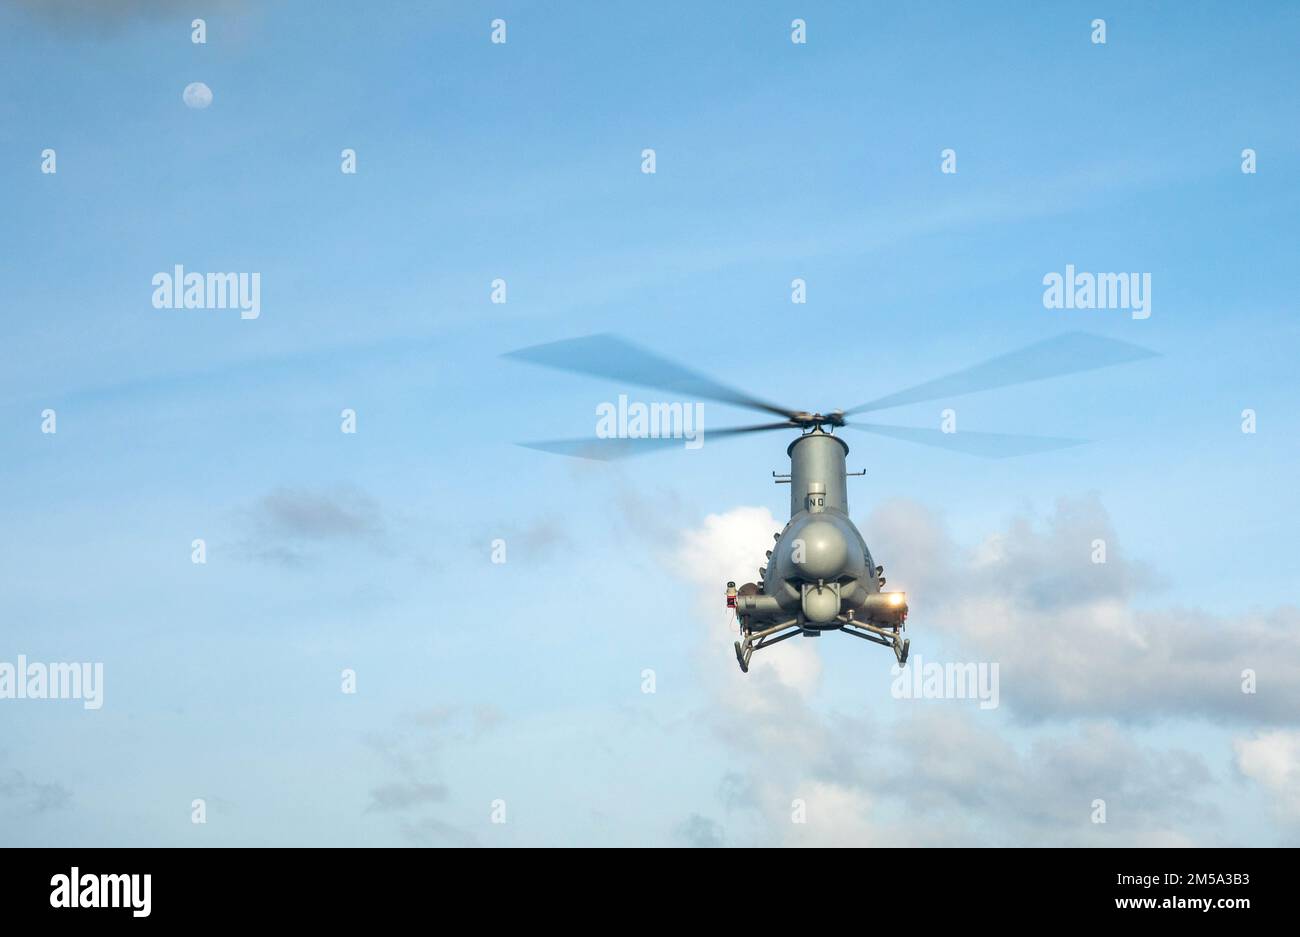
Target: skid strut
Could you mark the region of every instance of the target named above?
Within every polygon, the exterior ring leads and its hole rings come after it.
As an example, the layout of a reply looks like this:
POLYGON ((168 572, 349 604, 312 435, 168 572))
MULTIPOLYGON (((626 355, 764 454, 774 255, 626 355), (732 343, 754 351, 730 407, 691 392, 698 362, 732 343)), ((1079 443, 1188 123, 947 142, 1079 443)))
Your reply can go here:
POLYGON ((846 633, 891 648, 894 652, 900 667, 905 666, 910 648, 910 639, 902 638, 900 626, 892 629, 881 628, 864 622, 849 619, 841 626, 841 630, 846 633))
POLYGON ((742 672, 748 672, 748 665, 754 651, 772 645, 802 632, 799 620, 795 618, 757 632, 750 632, 746 626, 742 630, 742 641, 735 642, 734 646, 738 662, 742 672))
MULTIPOLYGON (((748 673, 750 660, 754 652, 804 632, 798 617, 752 633, 742 622, 742 640, 733 643, 738 663, 742 672, 748 673)), ((838 629, 846 633, 893 649, 900 668, 906 665, 911 641, 901 636, 902 623, 891 628, 884 628, 848 617, 837 618, 838 629)))

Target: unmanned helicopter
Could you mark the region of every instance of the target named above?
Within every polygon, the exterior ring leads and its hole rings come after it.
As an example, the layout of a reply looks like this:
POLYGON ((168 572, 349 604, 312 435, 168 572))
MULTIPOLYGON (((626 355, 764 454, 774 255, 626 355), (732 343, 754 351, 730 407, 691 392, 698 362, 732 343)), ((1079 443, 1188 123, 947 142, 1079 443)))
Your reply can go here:
MULTIPOLYGON (((846 417, 914 403, 937 400, 1136 361, 1156 353, 1129 343, 1076 331, 1045 340, 857 406, 823 413, 781 407, 730 387, 614 335, 594 335, 533 346, 509 353, 507 357, 543 366, 658 389, 763 412, 781 418, 776 421, 709 431, 712 438, 776 430, 800 430, 787 449, 791 471, 773 476, 777 484, 790 484, 790 520, 779 532, 755 583, 726 583, 726 606, 735 610, 741 636, 734 649, 741 670, 747 674, 752 653, 799 634, 811 637, 835 630, 891 648, 900 667, 906 665, 911 641, 903 635, 909 608, 905 592, 884 590, 886 579, 848 513, 846 458, 850 449, 834 430, 848 428, 984 457, 999 458, 1056 450, 1086 442, 1080 439, 944 430, 847 421, 846 417)), ((602 461, 650 451, 671 441, 658 437, 595 438, 523 443, 529 448, 602 461)))

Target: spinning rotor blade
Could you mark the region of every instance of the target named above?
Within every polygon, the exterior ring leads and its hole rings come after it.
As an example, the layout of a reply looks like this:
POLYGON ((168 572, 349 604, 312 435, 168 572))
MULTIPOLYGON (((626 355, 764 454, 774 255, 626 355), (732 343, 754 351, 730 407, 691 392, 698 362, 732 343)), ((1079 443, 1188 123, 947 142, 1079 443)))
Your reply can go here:
MULTIPOLYGON (((524 447, 557 454, 599 461, 607 461, 659 451, 665 448, 686 446, 688 440, 680 437, 642 437, 630 438, 608 437, 587 438, 519 443, 524 447)), ((795 429, 788 422, 779 422, 701 431, 701 437, 704 442, 716 437, 726 438, 757 432, 780 429, 795 429)))
POLYGON ((950 433, 925 428, 848 422, 844 425, 852 428, 909 442, 955 451, 986 458, 1005 458, 1066 448, 1082 444, 1088 440, 1024 435, 959 431, 950 433))
POLYGON ((1080 332, 1073 332, 1045 340, 990 359, 982 363, 848 409, 846 415, 895 407, 907 404, 957 396, 1155 357, 1157 353, 1133 344, 1080 332))
POLYGON ((762 411, 788 418, 794 417, 797 412, 770 404, 720 383, 613 335, 600 334, 533 346, 508 353, 504 356, 544 366, 678 393, 694 398, 711 400, 762 411))

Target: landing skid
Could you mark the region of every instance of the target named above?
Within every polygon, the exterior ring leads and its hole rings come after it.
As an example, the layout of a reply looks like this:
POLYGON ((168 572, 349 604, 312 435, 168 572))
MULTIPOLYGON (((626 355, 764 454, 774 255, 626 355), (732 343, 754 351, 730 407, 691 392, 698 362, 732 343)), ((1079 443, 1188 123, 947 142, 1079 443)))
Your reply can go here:
POLYGON ((894 652, 900 667, 905 666, 907 661, 910 648, 910 639, 902 638, 899 630, 891 630, 880 628, 855 621, 841 626, 840 631, 891 648, 894 652))
POLYGON ((793 619, 757 632, 752 632, 746 628, 742 630, 742 641, 733 643, 741 672, 748 672, 750 660, 754 651, 774 644, 801 633, 803 629, 797 619, 793 619))
MULTIPOLYGON (((746 628, 742 629, 742 640, 733 643, 738 663, 742 672, 748 673, 750 660, 755 651, 767 647, 803 632, 803 627, 796 618, 754 633, 746 628)), ((841 619, 841 623, 834 629, 892 649, 900 667, 906 665, 910 647, 910 640, 902 637, 900 627, 889 629, 850 619, 841 619)))

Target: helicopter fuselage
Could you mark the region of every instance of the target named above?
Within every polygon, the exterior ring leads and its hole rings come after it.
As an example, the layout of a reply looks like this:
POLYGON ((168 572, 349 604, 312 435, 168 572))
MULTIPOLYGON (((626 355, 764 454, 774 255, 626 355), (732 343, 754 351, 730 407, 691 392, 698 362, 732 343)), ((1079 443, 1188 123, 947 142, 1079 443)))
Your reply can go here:
POLYGON ((848 447, 840 438, 815 427, 792 442, 787 451, 790 458, 791 517, 769 553, 767 566, 760 571, 763 583, 742 585, 735 602, 743 631, 758 638, 765 631, 789 628, 811 635, 848 626, 866 628, 870 633, 879 628, 898 630, 907 614, 904 594, 881 592, 883 581, 862 536, 848 516, 846 459, 848 447))

